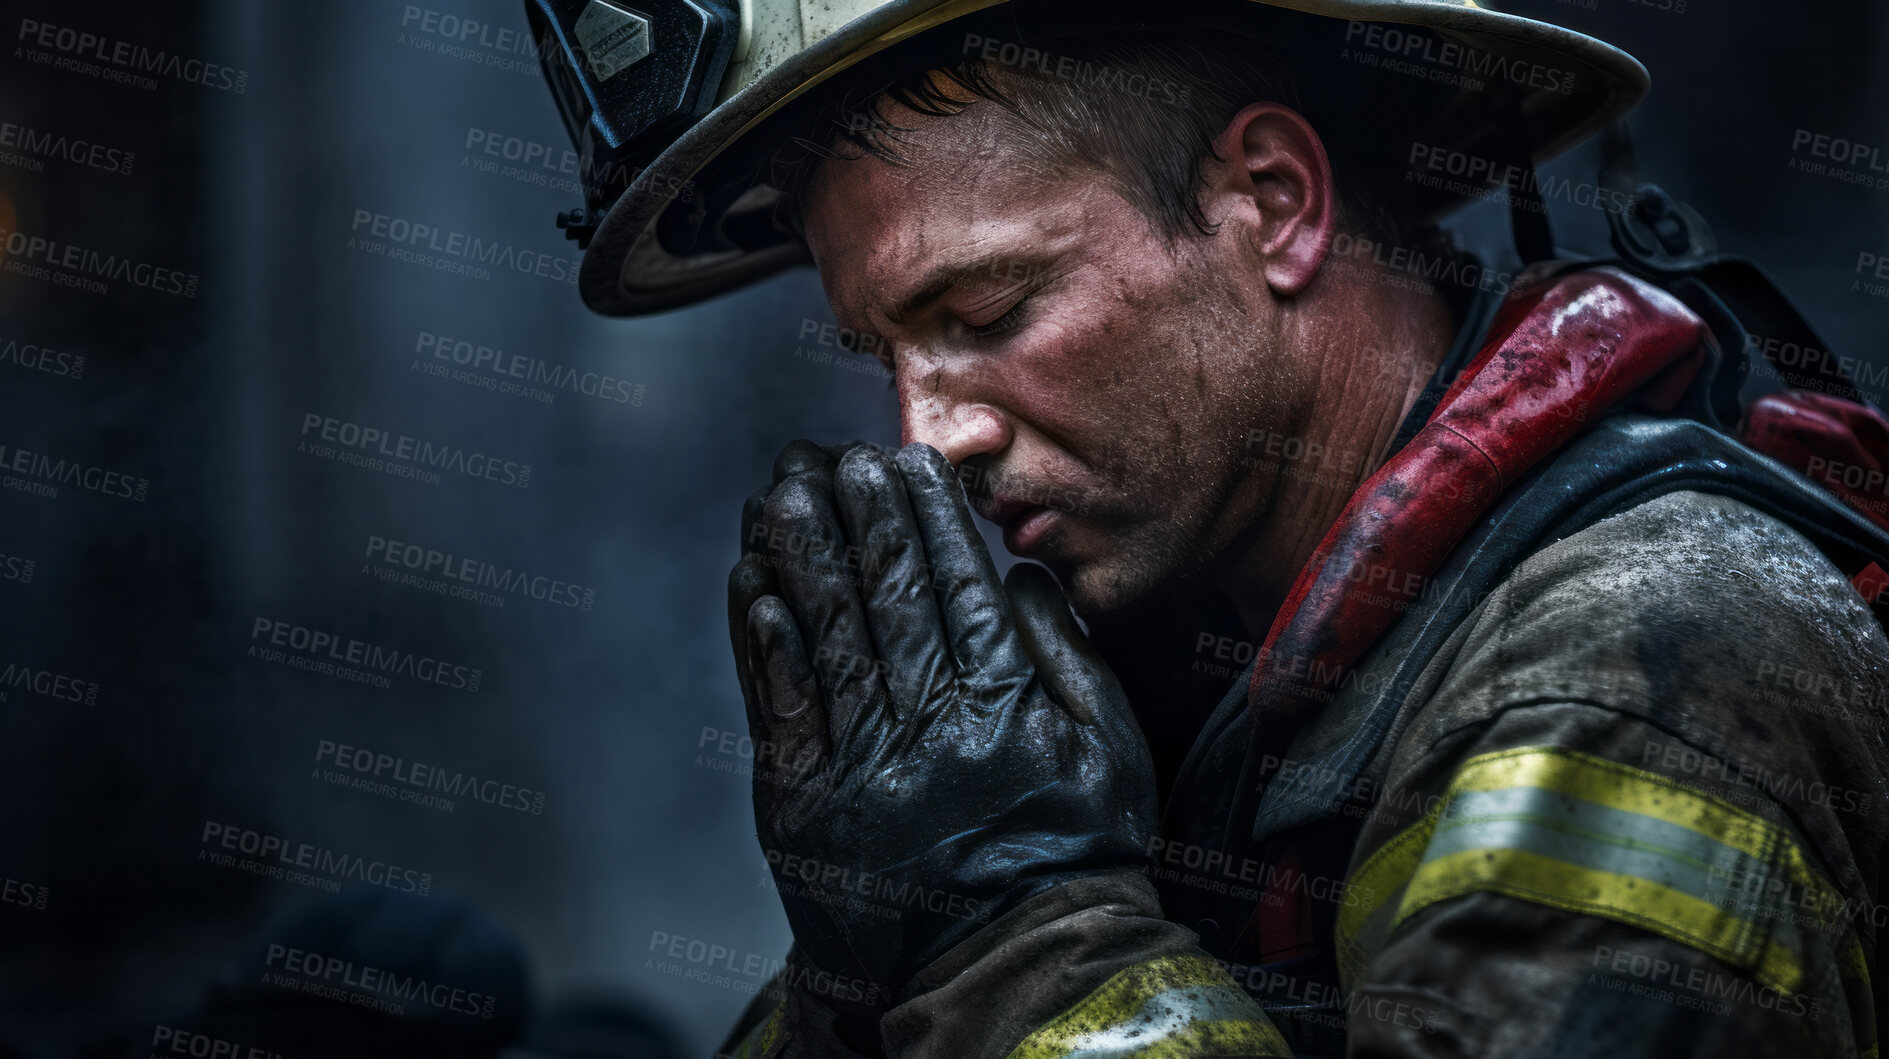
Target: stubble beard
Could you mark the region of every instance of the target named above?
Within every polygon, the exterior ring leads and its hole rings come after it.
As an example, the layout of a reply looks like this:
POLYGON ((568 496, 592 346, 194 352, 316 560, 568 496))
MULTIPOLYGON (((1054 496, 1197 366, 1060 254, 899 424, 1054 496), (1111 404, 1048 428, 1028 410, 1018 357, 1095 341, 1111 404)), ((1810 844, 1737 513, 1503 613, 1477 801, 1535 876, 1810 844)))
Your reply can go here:
MULTIPOLYGON (((1264 421, 1276 421, 1280 411, 1266 393, 1265 369, 1243 357, 1206 357, 1235 378, 1221 378, 1211 390, 1231 396, 1225 407, 1215 400, 1200 409, 1199 422, 1179 436, 1194 438, 1195 444, 1184 448, 1149 444, 1140 452, 1117 451, 1106 470, 1112 493, 1123 499, 1121 528, 1112 532, 1108 553, 1060 573, 1073 607, 1086 618, 1125 611, 1173 584, 1200 578, 1221 558, 1228 544, 1227 527, 1219 524, 1247 474, 1242 470, 1244 430, 1212 430, 1212 426, 1244 422, 1258 408, 1264 421), (1186 483, 1177 496, 1172 490, 1178 483, 1186 483)), ((1189 324, 1171 338, 1177 383, 1191 384, 1179 367, 1188 361, 1179 351, 1210 349, 1251 332, 1253 324, 1232 284, 1205 259, 1196 257, 1183 268, 1190 289, 1189 324)), ((1235 528, 1231 541, 1245 536, 1235 528)))

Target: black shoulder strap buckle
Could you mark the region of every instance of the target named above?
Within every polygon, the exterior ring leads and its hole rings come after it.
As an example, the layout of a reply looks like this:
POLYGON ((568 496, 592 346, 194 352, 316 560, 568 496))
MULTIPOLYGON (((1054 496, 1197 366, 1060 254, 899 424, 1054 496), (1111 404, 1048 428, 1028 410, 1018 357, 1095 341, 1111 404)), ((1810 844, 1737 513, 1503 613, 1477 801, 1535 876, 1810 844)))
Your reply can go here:
POLYGON ((1761 363, 1766 376, 1789 388, 1813 390, 1860 403, 1870 403, 1851 378, 1843 358, 1831 354, 1827 342, 1764 271, 1747 259, 1719 253, 1710 227, 1697 212, 1655 184, 1641 181, 1627 125, 1618 121, 1603 133, 1600 183, 1628 199, 1628 208, 1608 214, 1611 242, 1620 266, 1668 290, 1705 319, 1725 356, 1709 401, 1713 413, 1725 422, 1735 422, 1739 414, 1738 396, 1751 369, 1761 363))

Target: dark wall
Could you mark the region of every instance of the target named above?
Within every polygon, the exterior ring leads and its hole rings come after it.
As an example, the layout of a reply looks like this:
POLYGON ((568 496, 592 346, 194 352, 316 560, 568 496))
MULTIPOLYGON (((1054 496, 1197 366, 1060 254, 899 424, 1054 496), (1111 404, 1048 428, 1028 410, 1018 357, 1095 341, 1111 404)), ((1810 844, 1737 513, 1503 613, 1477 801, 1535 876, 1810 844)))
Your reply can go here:
MULTIPOLYGON (((0 145, 0 228, 125 261, 103 277, 7 247, 0 276, 0 444, 78 469, 48 497, 31 469, 0 495, 0 774, 7 776, 0 869, 0 1054, 116 1054, 168 1032, 212 1031, 299 1055, 256 1013, 314 1003, 310 978, 269 947, 426 972, 495 1002, 488 1013, 415 1009, 476 1042, 610 1024, 620 1054, 657 1054, 660 1022, 694 1055, 707 1052, 789 939, 752 837, 741 707, 728 670, 723 594, 740 504, 788 438, 896 440, 895 411, 879 370, 800 341, 804 323, 830 320, 814 276, 797 272, 699 308, 632 322, 587 315, 568 279, 578 257, 551 219, 576 201, 562 132, 511 0, 330 4, 5 2, 0 122, 116 151, 49 156, 0 145), (339 461, 319 450, 363 429, 497 461, 499 481, 450 470, 431 483, 339 461), (512 262, 470 276, 385 252, 414 224, 504 246, 512 262), (544 365, 551 401, 462 382, 437 352, 484 347, 544 365), (125 81, 113 62, 38 43, 36 22, 198 62, 125 81), (470 561, 506 579, 468 600, 398 578, 468 570, 470 561), (307 667, 349 650, 387 662, 387 687, 307 667), (245 870, 266 839, 318 866, 301 879, 245 870), (360 777, 338 746, 371 754, 379 788, 332 782, 360 777), (380 541, 413 546, 427 572, 390 562, 380 541), (333 649, 296 650, 313 633, 332 635, 333 649)), ((1535 2, 1527 12, 1617 41, 1654 71, 1655 92, 1633 121, 1645 171, 1708 216, 1723 247, 1763 260, 1841 351, 1880 363, 1889 302, 1855 286, 1858 254, 1889 254, 1889 191, 1802 172, 1797 130, 1889 146, 1884 19, 1870 4, 1535 2)), ((1601 214, 1573 201, 1549 203, 1564 237, 1602 249, 1601 214)), ((1499 240, 1500 211, 1478 206, 1459 222, 1472 243, 1499 240)), ((1597 155, 1584 148, 1548 172, 1590 180, 1597 155)))

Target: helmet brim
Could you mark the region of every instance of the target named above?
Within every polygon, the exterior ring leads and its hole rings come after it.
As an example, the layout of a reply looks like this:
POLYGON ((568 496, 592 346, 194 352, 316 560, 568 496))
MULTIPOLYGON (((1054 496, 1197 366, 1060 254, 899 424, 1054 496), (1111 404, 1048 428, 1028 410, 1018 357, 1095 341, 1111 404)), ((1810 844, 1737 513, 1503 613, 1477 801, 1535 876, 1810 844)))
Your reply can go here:
MULTIPOLYGON (((752 222, 741 241, 709 238, 744 201, 730 196, 728 180, 707 180, 720 161, 752 171, 755 163, 738 149, 782 118, 796 102, 875 56, 960 19, 1001 7, 1010 0, 900 0, 879 7, 786 59, 725 100, 653 160, 603 217, 580 266, 578 285, 586 305, 605 315, 636 316, 693 305, 809 260, 804 243, 789 235, 755 238, 752 222)), ((1502 84, 1503 91, 1466 91, 1426 134, 1440 149, 1485 155, 1501 153, 1540 164, 1578 143, 1629 111, 1648 91, 1648 73, 1634 57, 1598 39, 1543 22, 1473 6, 1411 0, 1249 0, 1257 16, 1265 9, 1292 11, 1338 21, 1423 27, 1478 54, 1507 60, 1502 70, 1551 70, 1548 85, 1502 84)), ((1439 216, 1469 201, 1459 194, 1438 192, 1418 208, 1439 216)))

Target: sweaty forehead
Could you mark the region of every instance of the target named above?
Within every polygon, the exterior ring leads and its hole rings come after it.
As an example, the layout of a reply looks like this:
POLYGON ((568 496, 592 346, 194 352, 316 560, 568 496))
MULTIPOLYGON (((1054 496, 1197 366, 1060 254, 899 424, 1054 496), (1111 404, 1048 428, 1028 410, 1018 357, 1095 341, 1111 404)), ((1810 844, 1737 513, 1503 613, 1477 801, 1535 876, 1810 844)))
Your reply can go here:
POLYGON ((1076 210, 1066 177, 1043 164, 1023 141, 1014 121, 992 102, 980 101, 951 117, 924 116, 890 103, 883 108, 883 117, 903 129, 894 145, 898 162, 861 154, 853 147, 818 166, 803 200, 803 219, 808 243, 833 308, 861 325, 883 326, 885 313, 924 274, 941 265, 960 264, 1029 247, 1068 227, 1076 210))

